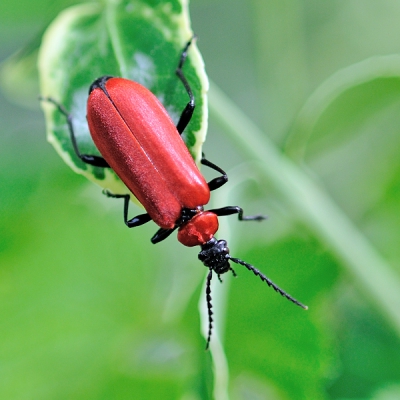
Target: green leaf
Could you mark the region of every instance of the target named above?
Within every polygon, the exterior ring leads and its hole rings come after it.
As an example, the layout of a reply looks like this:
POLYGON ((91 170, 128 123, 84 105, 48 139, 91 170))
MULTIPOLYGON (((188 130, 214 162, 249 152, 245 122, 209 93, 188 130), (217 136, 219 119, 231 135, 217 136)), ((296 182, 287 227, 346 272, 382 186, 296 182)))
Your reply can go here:
MULTIPOLYGON (((52 98, 65 107, 72 116, 74 128, 80 150, 86 154, 99 154, 92 141, 86 124, 86 103, 90 84, 99 77, 105 75, 120 76, 139 82, 149 89, 160 99, 176 123, 188 100, 188 96, 181 82, 175 74, 181 51, 193 34, 190 29, 187 8, 181 1, 152 1, 110 1, 103 3, 92 3, 73 7, 62 12, 45 33, 39 57, 39 65, 42 96, 52 98)), ((127 190, 114 172, 90 166, 82 162, 74 153, 65 117, 50 103, 42 102, 46 117, 48 139, 68 165, 79 173, 114 193, 126 193, 127 190)), ((204 140, 207 127, 207 106, 206 93, 208 85, 201 57, 195 45, 189 49, 189 56, 183 68, 196 98, 196 111, 183 136, 186 143, 194 158, 198 161, 201 155, 201 147, 204 140)))

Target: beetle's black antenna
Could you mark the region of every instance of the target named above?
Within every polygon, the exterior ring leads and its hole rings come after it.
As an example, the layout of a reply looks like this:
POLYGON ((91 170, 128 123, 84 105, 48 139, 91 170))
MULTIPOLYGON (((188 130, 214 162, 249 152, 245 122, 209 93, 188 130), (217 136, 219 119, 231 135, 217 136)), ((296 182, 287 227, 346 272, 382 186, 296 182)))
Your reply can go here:
POLYGON ((212 307, 211 288, 212 270, 210 269, 206 282, 206 298, 208 314, 208 333, 206 346, 206 350, 208 350, 211 338, 211 336, 213 325, 213 321, 212 314, 213 316, 212 307))
POLYGON ((277 292, 290 301, 306 310, 309 308, 305 305, 304 305, 290 295, 280 288, 275 284, 268 278, 257 269, 253 266, 247 263, 242 260, 235 258, 229 256, 228 259, 238 264, 240 264, 244 266, 249 270, 253 272, 256 276, 260 277, 261 280, 265 282, 277 292))

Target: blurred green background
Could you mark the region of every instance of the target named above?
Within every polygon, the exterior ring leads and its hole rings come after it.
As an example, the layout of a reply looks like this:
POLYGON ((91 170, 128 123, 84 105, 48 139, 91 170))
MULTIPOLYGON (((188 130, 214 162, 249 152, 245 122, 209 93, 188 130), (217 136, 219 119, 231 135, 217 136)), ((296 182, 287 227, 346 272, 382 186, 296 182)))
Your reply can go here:
MULTIPOLYGON (((45 141, 44 119, 36 99, 36 87, 19 87, 3 80, 0 109, 1 130, 0 141, 0 399, 210 399, 219 376, 213 369, 210 351, 205 353, 198 308, 205 271, 197 257, 197 249, 184 248, 173 238, 154 246, 148 241, 157 228, 152 224, 128 231, 122 222, 121 204, 102 196, 99 189, 71 171, 45 141)), ((400 272, 399 230, 400 216, 400 61, 400 3, 393 1, 352 0, 346 1, 192 0, 190 6, 193 27, 211 79, 283 150, 316 180, 371 247, 396 274, 400 272)), ((232 254, 255 265, 283 288, 310 307, 306 313, 275 294, 251 274, 237 267, 238 278, 225 277, 223 290, 227 290, 227 305, 215 306, 215 319, 225 321, 224 345, 229 371, 228 393, 231 399, 357 399, 392 400, 400 398, 400 325, 351 272, 330 243, 315 234, 312 222, 298 217, 272 183, 260 185, 250 157, 228 140, 226 134, 212 118, 205 149, 208 158, 228 171, 232 183, 213 196, 212 207, 238 203, 250 214, 260 212, 270 216, 267 222, 250 226, 234 220, 224 221, 219 237, 228 238, 232 254)), ((0 60, 5 60, 20 48, 36 42, 47 24, 71 1, 21 1, 0 3, 0 60)), ((389 293, 388 288, 382 285, 376 292, 389 293)))

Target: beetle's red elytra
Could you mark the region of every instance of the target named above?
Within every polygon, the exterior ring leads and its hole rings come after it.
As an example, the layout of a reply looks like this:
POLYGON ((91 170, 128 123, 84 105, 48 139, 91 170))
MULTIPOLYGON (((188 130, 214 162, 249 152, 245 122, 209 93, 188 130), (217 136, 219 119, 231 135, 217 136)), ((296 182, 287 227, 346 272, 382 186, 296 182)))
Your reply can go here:
POLYGON ((182 208, 194 209, 200 204, 207 204, 210 198, 210 190, 166 110, 153 93, 138 83, 120 78, 102 79, 92 86, 87 105, 87 118, 90 132, 96 146, 106 161, 145 208, 153 221, 163 229, 172 229, 180 217, 182 208))
POLYGON ((231 256, 225 240, 217 240, 214 236, 218 229, 218 217, 237 214, 240 221, 252 220, 259 221, 266 219, 263 215, 243 216, 243 209, 237 206, 229 206, 205 211, 204 206, 209 202, 210 192, 219 188, 228 181, 227 174, 221 168, 207 160, 203 155, 202 164, 222 174, 207 183, 197 167, 181 137, 182 133, 190 121, 195 108, 195 99, 189 84, 183 72, 183 68, 193 38, 186 45, 180 56, 178 66, 175 72, 187 91, 189 100, 181 115, 176 127, 164 107, 152 92, 140 84, 126 79, 106 76, 96 79, 90 87, 87 105, 87 117, 89 129, 94 142, 102 156, 81 154, 74 132, 72 117, 61 104, 51 98, 41 98, 54 104, 67 119, 71 140, 75 153, 84 163, 103 168, 112 168, 127 187, 145 208, 146 212, 129 219, 128 213, 130 194, 115 194, 105 191, 106 196, 124 199, 124 222, 130 228, 139 226, 152 220, 160 227, 151 240, 154 244, 167 238, 174 230, 178 229, 178 241, 184 245, 190 247, 199 245, 201 249, 198 257, 209 270, 206 283, 206 296, 209 326, 206 349, 209 345, 213 326, 211 294, 211 279, 214 271, 221 282, 220 275, 230 271, 236 275, 230 265, 229 261, 242 265, 252 272, 281 295, 300 307, 308 308, 281 289, 251 264, 231 256))

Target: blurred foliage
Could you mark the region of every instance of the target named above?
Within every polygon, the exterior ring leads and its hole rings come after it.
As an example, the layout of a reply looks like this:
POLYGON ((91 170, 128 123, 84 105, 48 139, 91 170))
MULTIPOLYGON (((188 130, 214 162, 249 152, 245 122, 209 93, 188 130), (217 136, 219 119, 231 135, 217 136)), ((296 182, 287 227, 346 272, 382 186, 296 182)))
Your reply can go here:
MULTIPOLYGON (((121 203, 104 197, 99 189, 68 169, 45 141, 44 119, 35 100, 34 86, 22 85, 33 110, 26 110, 1 97, 0 176, 1 229, 0 234, 0 397, 6 399, 211 399, 215 377, 209 352, 205 353, 199 326, 198 304, 204 272, 194 249, 183 248, 172 238, 153 247, 148 240, 157 228, 150 225, 129 231, 122 223, 121 203)), ((399 175, 399 76, 396 57, 400 50, 400 4, 393 0, 353 0, 345 2, 297 1, 192 0, 191 9, 192 22, 210 77, 285 151, 311 173, 395 271, 399 271, 400 180, 399 175)), ((226 308, 215 306, 215 319, 226 319, 224 342, 230 372, 229 391, 231 399, 398 399, 400 395, 400 334, 390 323, 385 313, 361 287, 332 250, 309 227, 306 221, 299 221, 270 184, 258 188, 256 183, 236 185, 234 177, 252 170, 251 164, 231 171, 231 184, 213 196, 213 205, 240 204, 249 214, 261 211, 271 218, 263 224, 247 225, 234 220, 222 227, 221 238, 229 231, 232 254, 253 264, 311 308, 306 313, 280 298, 251 274, 237 267, 238 279, 224 278, 230 290, 226 308)), ((23 54, 34 54, 42 30, 70 1, 0 3, 1 61, 25 44, 32 46, 23 54)), ((205 148, 208 158, 228 170, 250 159, 228 141, 212 119, 205 148)), ((21 91, 8 81, 7 93, 21 91)), ((3 72, 3 88, 10 75, 3 72)))

